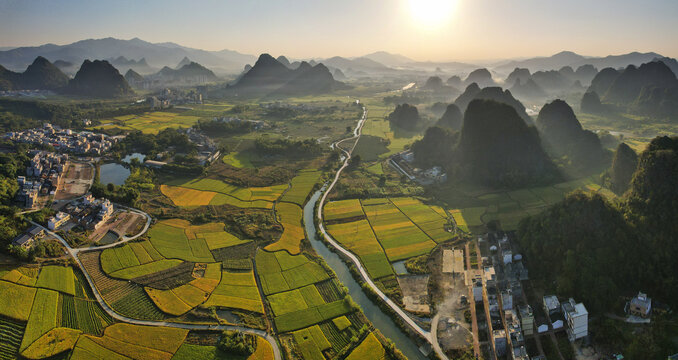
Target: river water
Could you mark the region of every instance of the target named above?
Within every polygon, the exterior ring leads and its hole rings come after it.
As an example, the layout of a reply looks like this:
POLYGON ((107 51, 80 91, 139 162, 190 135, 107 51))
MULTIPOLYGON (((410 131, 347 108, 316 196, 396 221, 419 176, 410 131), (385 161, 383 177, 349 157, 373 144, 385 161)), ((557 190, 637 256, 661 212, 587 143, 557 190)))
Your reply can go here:
POLYGON ((371 301, 363 291, 359 283, 353 278, 348 267, 338 255, 330 250, 325 243, 316 237, 316 230, 314 220, 314 208, 316 203, 321 195, 321 191, 316 191, 304 208, 304 221, 307 235, 311 244, 317 253, 324 258, 327 263, 334 271, 339 279, 348 289, 351 296, 356 303, 359 304, 366 316, 372 323, 383 334, 394 342, 397 347, 408 359, 415 360, 424 360, 427 358, 422 355, 414 341, 397 327, 393 320, 371 301))

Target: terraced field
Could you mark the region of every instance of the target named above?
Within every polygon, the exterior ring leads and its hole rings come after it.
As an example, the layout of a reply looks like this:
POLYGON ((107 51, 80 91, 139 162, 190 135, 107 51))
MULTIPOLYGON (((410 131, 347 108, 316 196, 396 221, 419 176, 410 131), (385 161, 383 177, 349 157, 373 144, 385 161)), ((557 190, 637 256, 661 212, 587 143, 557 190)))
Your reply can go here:
POLYGON ((27 321, 30 315, 36 292, 36 288, 17 284, 4 280, 0 282, 0 304, 0 315, 9 318, 21 321, 27 321))

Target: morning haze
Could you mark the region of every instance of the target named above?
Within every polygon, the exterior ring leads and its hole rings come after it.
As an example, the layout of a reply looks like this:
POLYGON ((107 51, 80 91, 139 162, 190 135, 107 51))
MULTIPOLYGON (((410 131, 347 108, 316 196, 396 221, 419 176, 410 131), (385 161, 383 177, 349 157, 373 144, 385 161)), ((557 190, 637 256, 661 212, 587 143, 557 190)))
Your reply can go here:
POLYGON ((550 55, 565 49, 592 56, 625 53, 632 49, 643 52, 654 51, 671 56, 678 56, 678 46, 675 41, 678 31, 675 25, 678 3, 670 0, 624 1, 541 1, 535 0, 501 1, 426 0, 316 1, 309 0, 289 1, 200 1, 189 5, 182 1, 22 1, 2 0, 0 4, 0 46, 22 46, 49 43, 64 44, 87 38, 113 37, 127 39, 138 37, 151 42, 174 42, 186 46, 208 50, 231 49, 246 53, 283 53, 296 58, 343 56, 358 56, 380 50, 399 53, 419 61, 480 60, 550 55))
POLYGON ((0 0, 0 359, 223 360, 678 360, 678 59, 678 1, 411 0, 92 1, 0 0))

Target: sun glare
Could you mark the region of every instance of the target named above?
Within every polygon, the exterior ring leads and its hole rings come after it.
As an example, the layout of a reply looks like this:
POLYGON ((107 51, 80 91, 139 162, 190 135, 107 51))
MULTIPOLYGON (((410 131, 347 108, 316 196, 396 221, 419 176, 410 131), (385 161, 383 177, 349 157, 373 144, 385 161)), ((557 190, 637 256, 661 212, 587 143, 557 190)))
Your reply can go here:
POLYGON ((412 17, 417 24, 422 27, 432 29, 438 28, 445 24, 450 18, 452 14, 456 0, 408 0, 409 4, 409 10, 412 17))

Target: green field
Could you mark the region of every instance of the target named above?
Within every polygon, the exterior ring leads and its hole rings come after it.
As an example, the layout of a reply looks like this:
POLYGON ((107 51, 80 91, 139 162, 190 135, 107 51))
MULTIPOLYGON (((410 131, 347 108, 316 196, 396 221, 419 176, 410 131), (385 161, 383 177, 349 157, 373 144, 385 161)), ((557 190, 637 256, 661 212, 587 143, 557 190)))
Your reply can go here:
POLYGON ((311 326, 318 323, 352 312, 354 309, 348 300, 349 298, 344 299, 301 310, 290 312, 277 317, 273 319, 279 332, 287 332, 296 330, 311 326))
POLYGON ((38 289, 36 294, 20 348, 22 351, 50 330, 57 326, 57 318, 59 293, 55 291, 43 289, 38 289))
POLYGON ((314 169, 307 169, 300 171, 299 175, 298 175, 291 180, 291 187, 285 192, 280 200, 296 204, 300 206, 303 206, 311 191, 314 186, 319 180, 322 173, 314 169))
POLYGON ((327 339, 318 325, 313 325, 315 326, 293 332, 294 339, 303 356, 303 359, 320 360, 324 360, 325 358, 321 351, 331 348, 331 344, 327 339))
POLYGON ((187 180, 183 179, 179 179, 168 182, 167 185, 178 186, 191 189, 203 191, 209 191, 219 193, 230 196, 242 201, 253 201, 258 200, 273 201, 277 200, 280 196, 287 188, 287 184, 264 187, 255 187, 245 188, 234 185, 218 180, 204 178, 200 179, 193 179, 187 180))
POLYGON ((516 230, 520 220, 530 215, 538 214, 549 206, 562 200, 566 194, 576 190, 599 193, 606 197, 614 197, 609 190, 600 186, 598 177, 596 175, 547 186, 533 187, 511 191, 499 191, 475 185, 463 184, 445 184, 439 189, 435 190, 434 196, 443 201, 452 209, 451 214, 460 228, 465 231, 476 232, 486 232, 485 225, 493 221, 497 221, 503 230, 516 230))
POLYGON ((0 315, 8 317, 12 319, 24 321, 28 320, 36 293, 36 288, 25 286, 6 281, 0 281, 0 303, 0 315))
POLYGON ((251 160, 258 157, 250 151, 240 151, 238 152, 232 152, 226 155, 222 158, 223 162, 234 167, 239 168, 252 168, 256 167, 252 164, 251 160))
POLYGON ((174 219, 172 220, 163 220, 154 225, 149 231, 150 241, 160 254, 166 258, 170 258, 196 262, 215 262, 204 238, 189 239, 185 230, 191 226, 187 221, 174 219))
POLYGON ((73 268, 65 266, 43 266, 41 269, 36 286, 37 287, 45 288, 59 291, 71 295, 75 295, 75 288, 73 268))
POLYGON ((255 260, 258 274, 260 278, 264 294, 268 295, 298 288, 328 279, 329 275, 321 266, 316 263, 311 261, 304 255, 291 256, 285 252, 281 251, 274 253, 261 250, 257 252, 255 260), (291 263, 295 264, 293 267, 285 268, 281 267, 291 263), (283 260, 279 261, 277 254, 284 254, 283 260))
POLYGON ((201 118, 197 116, 188 115, 178 112, 165 112, 157 111, 145 113, 141 115, 129 115, 114 117, 116 118, 102 120, 102 125, 93 127, 94 130, 104 129, 103 130, 116 128, 126 130, 138 130, 148 134, 156 134, 160 131, 167 128, 187 128, 193 126, 201 118))
POLYGON ((218 285, 204 305, 204 307, 216 307, 230 309, 239 309, 263 314, 263 306, 253 271, 241 272, 223 270, 221 274, 221 279, 218 285))

